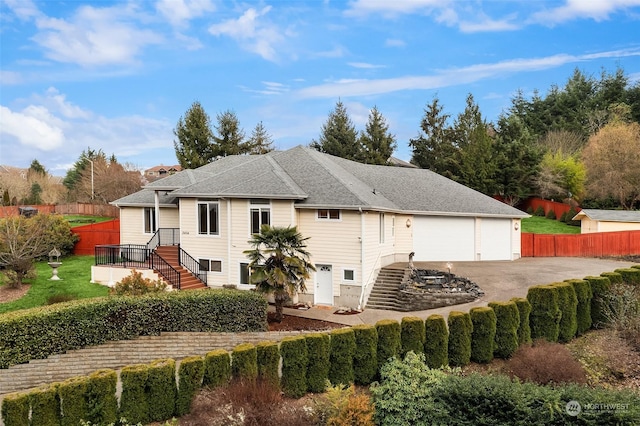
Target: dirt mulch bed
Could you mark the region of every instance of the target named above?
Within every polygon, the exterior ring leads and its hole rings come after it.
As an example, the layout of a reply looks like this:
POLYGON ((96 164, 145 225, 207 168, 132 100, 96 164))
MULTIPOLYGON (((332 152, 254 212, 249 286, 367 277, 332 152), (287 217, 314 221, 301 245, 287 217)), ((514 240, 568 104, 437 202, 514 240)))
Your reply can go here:
POLYGON ((269 331, 322 331, 345 327, 342 324, 325 321, 306 318, 284 314, 282 322, 277 322, 275 319, 275 312, 268 312, 268 321, 269 331))
POLYGON ((0 303, 5 303, 20 299, 22 297, 27 293, 30 287, 30 284, 24 284, 17 288, 12 288, 6 284, 1 286, 0 287, 0 303))

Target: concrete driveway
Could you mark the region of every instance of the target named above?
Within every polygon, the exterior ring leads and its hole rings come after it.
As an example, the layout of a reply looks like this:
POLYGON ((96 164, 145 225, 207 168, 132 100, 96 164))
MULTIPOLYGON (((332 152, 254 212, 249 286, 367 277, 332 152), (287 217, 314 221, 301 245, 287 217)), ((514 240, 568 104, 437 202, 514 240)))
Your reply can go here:
MULTIPOLYGON (((425 319, 430 315, 435 313, 447 316, 450 311, 455 310, 465 312, 476 306, 484 306, 493 301, 506 301, 514 297, 525 297, 528 288, 534 285, 551 283, 568 279, 579 279, 592 275, 599 275, 603 272, 609 272, 619 268, 630 267, 636 263, 593 258, 569 258, 547 257, 543 258, 524 258, 514 261, 453 262, 451 272, 458 276, 466 277, 477 283, 486 294, 475 302, 423 311, 409 312, 397 312, 385 310, 367 309, 356 315, 339 315, 332 313, 337 309, 326 307, 314 307, 305 311, 285 309, 286 314, 295 315, 350 325, 363 324, 373 324, 382 319, 395 319, 399 321, 406 316, 415 316, 425 319)), ((447 270, 446 262, 416 262, 415 266, 420 269, 428 269, 447 270)), ((407 265, 397 264, 399 268, 407 265)))

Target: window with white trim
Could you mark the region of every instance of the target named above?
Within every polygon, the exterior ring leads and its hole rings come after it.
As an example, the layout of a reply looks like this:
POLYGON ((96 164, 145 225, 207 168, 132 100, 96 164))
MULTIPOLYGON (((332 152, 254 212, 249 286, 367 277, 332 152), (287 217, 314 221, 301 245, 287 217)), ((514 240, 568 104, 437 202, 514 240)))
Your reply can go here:
POLYGON ((381 244, 385 242, 385 214, 380 212, 379 217, 379 241, 381 244))
POLYGON ((144 232, 148 234, 152 234, 156 232, 157 228, 156 226, 155 207, 144 207, 144 232))
POLYGON ((219 235, 219 203, 216 201, 198 201, 197 205, 198 217, 198 231, 200 235, 219 235))
POLYGON ((354 282, 355 280, 355 270, 353 269, 343 269, 343 281, 346 282, 354 282))
POLYGON ((395 237, 395 229, 396 217, 394 214, 391 219, 391 236, 394 237, 395 237))
POLYGON ((252 234, 260 233, 260 227, 263 225, 270 225, 270 204, 269 200, 259 199, 251 199, 250 202, 250 222, 251 220, 250 228, 252 234))
POLYGON ((221 272, 222 272, 222 261, 220 260, 208 259, 200 258, 202 259, 198 259, 198 260, 200 267, 200 271, 221 272))
POLYGON ((327 220, 340 220, 340 210, 338 209, 318 209, 317 213, 317 217, 318 219, 327 220))

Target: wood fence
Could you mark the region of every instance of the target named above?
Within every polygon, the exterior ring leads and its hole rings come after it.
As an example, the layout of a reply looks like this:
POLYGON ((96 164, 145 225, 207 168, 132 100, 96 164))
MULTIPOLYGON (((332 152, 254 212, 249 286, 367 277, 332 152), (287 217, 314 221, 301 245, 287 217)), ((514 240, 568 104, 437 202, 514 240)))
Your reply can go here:
MULTIPOLYGON (((530 207, 534 211, 541 206, 544 210, 545 216, 552 210, 554 211, 556 219, 559 220, 564 213, 568 213, 572 207, 570 204, 558 202, 537 198, 530 198, 525 201, 521 207, 523 211, 527 211, 530 207)), ((574 211, 579 212, 581 211, 581 207, 574 206, 574 211)))
POLYGON ((616 232, 590 233, 586 234, 541 234, 521 233, 521 257, 589 257, 635 255, 640 254, 640 231, 620 231, 616 232))
POLYGON ((72 230, 73 233, 79 235, 80 239, 75 245, 73 253, 76 255, 93 255, 95 246, 98 245, 115 245, 120 244, 120 220, 116 219, 110 221, 73 227, 72 230))
POLYGON ((19 208, 24 207, 32 207, 37 209, 39 213, 53 213, 78 215, 99 216, 118 218, 119 216, 119 208, 112 205, 80 203, 72 203, 70 204, 44 205, 38 205, 6 206, 0 207, 0 217, 5 217, 19 214, 19 208))

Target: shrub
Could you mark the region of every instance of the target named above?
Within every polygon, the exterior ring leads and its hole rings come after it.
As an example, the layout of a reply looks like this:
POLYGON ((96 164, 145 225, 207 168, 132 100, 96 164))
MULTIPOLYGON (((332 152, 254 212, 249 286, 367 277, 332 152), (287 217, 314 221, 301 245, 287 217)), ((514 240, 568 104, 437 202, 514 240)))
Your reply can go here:
POLYGON ((560 318, 558 338, 560 342, 567 342, 575 337, 577 329, 577 307, 578 301, 573 287, 570 283, 565 282, 552 284, 558 289, 558 305, 562 313, 560 318))
POLYGON ((401 355, 403 356, 410 351, 416 353, 420 353, 424 350, 425 332, 425 328, 424 321, 417 317, 403 317, 401 321, 401 346, 402 344, 401 355))
POLYGON ((308 354, 307 381, 308 391, 316 393, 320 393, 324 392, 328 378, 329 366, 330 342, 329 334, 323 333, 313 333, 305 336, 306 346, 308 354))
POLYGON ((191 356, 182 360, 178 369, 178 388, 176 404, 176 416, 182 416, 190 412, 192 403, 194 396, 201 386, 203 381, 204 371, 204 359, 200 356, 191 356))
POLYGON ((530 215, 534 215, 534 210, 532 206, 529 206, 526 210, 526 212, 530 215))
POLYGON ((331 339, 330 352, 330 358, 329 379, 332 384, 343 384, 347 385, 353 383, 354 379, 353 360, 356 347, 354 331, 351 328, 335 329, 330 334, 331 339))
POLYGON ((572 285, 577 299, 577 335, 582 335, 591 328, 592 322, 591 313, 592 293, 591 286, 587 280, 569 280, 566 281, 572 285))
POLYGON ((278 372, 280 360, 280 356, 278 343, 267 341, 265 342, 261 342, 256 345, 257 356, 258 378, 264 381, 270 382, 277 387, 279 386, 279 374, 278 372))
POLYGON ((354 334, 356 346, 353 359, 354 377, 354 382, 359 385, 368 385, 374 381, 378 372, 377 351, 378 337, 375 326, 363 324, 364 325, 357 325, 352 327, 354 334))
POLYGON ((126 276, 120 281, 116 283, 114 287, 110 291, 110 293, 121 296, 123 295, 132 296, 137 296, 149 293, 166 291, 167 285, 165 282, 160 279, 154 281, 148 278, 143 278, 142 273, 133 269, 130 275, 126 276))
POLYGON ((360 392, 356 392, 354 385, 347 387, 343 385, 338 385, 327 389, 324 401, 318 404, 319 419, 321 423, 330 426, 373 426, 374 408, 368 395, 360 392))
POLYGON ((518 377, 520 380, 527 381, 543 385, 565 383, 586 383, 586 375, 582 366, 571 354, 569 350, 563 345, 559 343, 552 343, 540 338, 532 345, 525 345, 520 347, 506 365, 507 373, 513 377, 518 377))
POLYGON ((591 287, 592 294, 591 305, 591 310, 592 328, 600 328, 604 326, 606 322, 606 319, 603 313, 604 305, 604 295, 609 292, 611 286, 611 282, 609 277, 603 275, 599 276, 588 276, 583 279, 588 281, 591 287))
POLYGON ((574 207, 571 207, 568 213, 567 213, 565 222, 569 225, 574 226, 581 226, 581 221, 579 220, 574 220, 572 219, 576 216, 577 212, 574 207))
POLYGON ((552 342, 558 341, 560 320, 562 313, 559 307, 558 297, 558 289, 551 285, 539 285, 530 287, 527 294, 527 299, 531 305, 530 321, 531 333, 532 339, 544 338, 552 342))
POLYGON ((448 327, 449 331, 448 344, 448 357, 450 366, 463 366, 470 363, 471 353, 471 338, 473 330, 473 325, 469 313, 465 313, 457 311, 450 311, 448 318, 448 327))
POLYGON ((568 212, 563 212, 558 220, 565 223, 567 223, 568 212))
POLYGON ((617 284, 611 288, 608 292, 603 295, 604 302, 602 314, 609 326, 620 333, 620 335, 628 341, 634 349, 640 350, 640 286, 625 284, 617 284))
POLYGON ((59 399, 57 396, 57 384, 47 385, 34 389, 29 392, 29 397, 31 408, 31 425, 52 426, 58 426, 61 420, 60 415, 60 406, 59 399))
MULTIPOLYGON (((518 308, 513 300, 508 302, 489 302, 489 307, 493 309, 496 317, 496 327, 494 355, 499 358, 509 358, 517 349, 519 345, 518 338, 518 330, 520 321, 518 308)), ((475 323, 474 330, 475 332, 475 323)))
POLYGON ((544 217, 545 217, 545 212, 543 206, 539 206, 535 209, 534 214, 535 216, 544 217))
POLYGON ((151 362, 148 367, 148 376, 146 390, 148 404, 150 408, 149 413, 149 417, 150 421, 163 421, 171 418, 175 412, 175 408, 177 392, 177 387, 175 378, 176 374, 176 362, 172 359, 162 359, 151 362))
POLYGON ((88 379, 85 377, 76 377, 65 380, 58 387, 58 392, 61 402, 61 412, 62 410, 61 426, 75 426, 79 425, 81 420, 86 419, 88 415, 87 395, 88 387, 88 379))
POLYGON ((531 336, 530 319, 530 315, 532 308, 530 302, 525 298, 512 298, 511 301, 515 302, 518 309, 519 315, 518 338, 518 345, 529 343, 532 341, 531 336))
POLYGON ((232 352, 231 365, 231 374, 233 379, 248 380, 255 380, 258 374, 257 355, 257 351, 255 345, 248 343, 242 344, 235 347, 232 352))
POLYGON ((138 365, 132 365, 123 367, 120 374, 122 386, 122 392, 119 416, 128 420, 134 423, 149 423, 149 411, 150 409, 145 390, 149 371, 149 366, 142 364, 138 365))
POLYGON ((546 217, 548 219, 555 220, 556 218, 555 210, 551 209, 547 212, 546 217))
POLYGON ((308 356, 306 338, 302 336, 296 336, 294 337, 287 337, 282 340, 280 346, 280 351, 282 359, 282 366, 281 385, 285 396, 294 398, 298 398, 306 394, 307 390, 307 380, 306 373, 308 362, 308 356))
POLYGON ((400 356, 401 348, 401 332, 400 323, 394 320, 380 320, 375 325, 378 336, 377 358, 379 371, 384 364, 392 358, 400 356))
POLYGON ((3 422, 5 426, 29 426, 29 418, 30 406, 28 393, 14 393, 5 395, 2 401, 2 406, 1 410, 3 422))
POLYGON ((632 268, 621 268, 614 271, 620 274, 624 283, 631 285, 640 285, 640 269, 632 268))
POLYGON ((496 316, 494 311, 489 307, 476 307, 471 309, 470 316, 472 324, 471 347, 471 360, 480 363, 489 363, 493 358, 493 354, 495 346, 496 326, 496 316))
POLYGON ((57 294, 47 298, 46 304, 51 305, 57 303, 62 303, 77 299, 76 295, 70 294, 57 294))
POLYGON ((85 419, 91 423, 100 424, 108 424, 113 423, 117 420, 118 402, 116 397, 117 381, 117 373, 109 369, 103 369, 93 373, 88 377, 87 402, 89 416, 85 419))
POLYGON ((617 272, 605 272, 600 274, 600 276, 605 277, 609 279, 611 285, 619 284, 623 284, 623 279, 621 274, 617 272))
POLYGON ((219 349, 208 352, 205 356, 204 365, 203 385, 213 388, 229 383, 231 376, 231 358, 229 352, 223 349, 219 349))
POLYGON ((424 349, 426 365, 430 368, 440 368, 448 365, 448 333, 446 321, 442 315, 432 314, 425 320, 425 342, 424 349))

